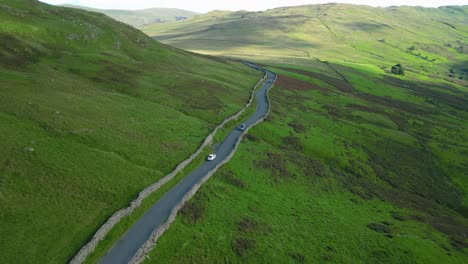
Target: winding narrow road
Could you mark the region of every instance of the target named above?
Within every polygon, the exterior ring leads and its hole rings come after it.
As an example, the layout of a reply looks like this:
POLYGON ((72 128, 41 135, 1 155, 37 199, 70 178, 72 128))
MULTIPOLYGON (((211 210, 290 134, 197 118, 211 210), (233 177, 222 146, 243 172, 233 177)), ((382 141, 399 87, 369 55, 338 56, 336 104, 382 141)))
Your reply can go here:
MULTIPOLYGON (((146 214, 127 231, 124 235, 107 253, 100 262, 102 264, 127 264, 132 258, 143 244, 149 239, 153 231, 165 223, 170 215, 174 207, 178 205, 186 194, 211 171, 220 163, 227 158, 231 153, 235 151, 235 145, 244 132, 237 128, 230 133, 222 143, 218 145, 215 152, 217 156, 215 160, 205 162, 180 182, 162 197, 159 201, 154 204, 146 214)), ((256 92, 257 104, 256 112, 247 120, 242 123, 246 125, 246 129, 267 115, 269 108, 267 96, 268 91, 273 85, 276 76, 274 72, 267 71, 251 63, 247 63, 248 66, 266 72, 267 76, 266 80, 262 87, 256 92)))

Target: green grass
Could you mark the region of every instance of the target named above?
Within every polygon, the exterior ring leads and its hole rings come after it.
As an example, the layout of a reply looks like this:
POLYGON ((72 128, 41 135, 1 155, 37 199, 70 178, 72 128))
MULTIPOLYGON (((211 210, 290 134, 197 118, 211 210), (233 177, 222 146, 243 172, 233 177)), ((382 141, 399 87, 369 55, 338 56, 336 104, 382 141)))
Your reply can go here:
POLYGON ((239 121, 249 117, 249 116, 255 112, 256 108, 256 96, 251 105, 240 117, 225 124, 223 128, 219 129, 215 136, 211 145, 205 148, 201 154, 185 168, 178 173, 174 178, 144 200, 143 200, 142 205, 135 210, 132 214, 122 219, 99 244, 90 256, 86 259, 86 263, 98 263, 102 258, 111 248, 140 217, 145 213, 161 198, 171 189, 198 167, 205 161, 207 156, 214 151, 213 148, 224 140, 227 135, 235 128, 239 126, 239 121))
POLYGON ((143 27, 144 32, 169 45, 197 52, 257 61, 280 75, 272 94, 272 112, 267 121, 251 131, 232 161, 218 172, 182 210, 173 226, 158 242, 146 263, 255 263, 259 262, 352 263, 465 263, 468 258, 467 182, 466 178, 468 101, 466 73, 468 30, 465 22, 467 7, 420 8, 414 7, 373 8, 364 6, 329 4, 274 9, 263 12, 212 12, 186 21, 143 27), (407 71, 405 76, 389 75, 390 67, 401 62, 407 71))
POLYGON ((314 5, 270 9, 264 12, 213 12, 197 16, 188 20, 162 24, 147 25, 142 28, 144 32, 169 45, 201 53, 210 54, 278 63, 282 61, 297 65, 300 60, 306 62, 317 58, 341 63, 351 63, 371 66, 380 72, 400 62, 412 73, 435 76, 459 83, 459 78, 465 79, 462 85, 466 85, 466 55, 468 32, 466 24, 467 6, 434 8, 402 7, 375 8, 363 6, 336 4, 314 5), (450 69, 454 69, 454 75, 449 77, 450 69))
POLYGON ((466 240, 462 234, 467 231, 466 206, 466 182, 462 172, 466 170, 466 121, 466 111, 455 108, 450 93, 454 85, 447 85, 437 105, 426 103, 428 98, 439 89, 437 79, 432 85, 413 77, 406 77, 407 87, 392 85, 390 77, 361 68, 334 64, 359 92, 345 93, 327 83, 325 76, 333 76, 333 72, 322 67, 318 61, 308 67, 293 65, 274 65, 270 68, 281 73, 275 87, 271 92, 272 112, 265 122, 251 130, 232 160, 208 181, 179 214, 173 226, 161 237, 146 263, 215 263, 224 262, 241 263, 274 262, 395 263, 463 263, 467 261, 466 240), (324 91, 312 88, 295 89, 282 75, 323 87, 324 91), (306 71, 315 72, 315 68, 321 69, 322 79, 313 81, 306 71), (303 74, 286 70, 290 68, 304 70, 303 74), (422 92, 421 85, 428 85, 429 90, 422 92), (394 91, 391 97, 386 94, 389 88, 394 91), (413 94, 405 97, 398 94, 413 94))
POLYGON ((98 245, 94 251, 88 257, 84 263, 98 263, 112 247, 125 233, 130 227, 134 224, 161 198, 171 189, 198 167, 204 162, 206 161, 206 157, 212 152, 211 147, 207 147, 198 157, 177 174, 174 178, 144 200, 140 206, 130 215, 122 219, 108 234, 98 245))
MULTIPOLYGON (((180 22, 149 26, 143 30, 168 44, 193 51, 258 61, 280 74, 271 95, 272 111, 267 121, 250 131, 233 160, 220 170, 181 211, 173 225, 150 254, 149 263, 290 262, 382 263, 465 263, 467 259, 468 208, 466 175, 468 142, 466 77, 467 45, 466 7, 448 7, 433 9, 406 7, 377 8, 332 4, 274 9, 259 13, 218 11, 180 22), (406 76, 392 76, 388 71, 395 63, 404 63, 406 76)), ((125 206, 145 187, 161 178, 192 153, 215 126, 244 106, 261 74, 237 63, 178 50, 156 42, 140 32, 97 13, 48 6, 35 1, 2 2, 0 31, 0 209, 1 259, 7 262, 39 262, 62 263, 70 259, 112 213, 125 206)), ((160 190, 144 201, 144 205, 114 229, 88 261, 94 264, 144 211, 201 162, 210 150, 206 149, 199 158, 160 190)), ((240 121, 233 121, 220 131, 214 142, 218 142, 240 121)))
POLYGON ((0 12, 0 131, 0 228, 2 252, 0 258, 5 262, 37 262, 60 263, 68 261, 92 236, 97 229, 116 211, 126 206, 143 189, 166 175, 198 148, 208 133, 225 118, 239 111, 249 99, 251 90, 262 75, 241 64, 181 51, 156 42, 137 30, 96 13, 46 5, 36 1, 2 1, 0 12))

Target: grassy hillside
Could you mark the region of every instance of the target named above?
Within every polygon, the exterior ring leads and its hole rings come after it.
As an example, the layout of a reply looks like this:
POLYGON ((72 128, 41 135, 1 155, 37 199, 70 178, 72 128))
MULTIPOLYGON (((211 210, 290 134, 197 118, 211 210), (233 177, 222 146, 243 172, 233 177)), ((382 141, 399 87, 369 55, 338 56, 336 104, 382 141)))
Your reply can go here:
POLYGON ((271 263, 465 263, 468 259, 467 181, 466 177, 468 154, 467 91, 461 92, 451 85, 401 80, 363 69, 332 65, 349 80, 344 82, 327 64, 316 62, 300 69, 285 65, 270 67, 281 75, 271 94, 273 111, 267 121, 250 131, 233 160, 220 170, 181 211, 174 224, 161 238, 146 263, 271 263), (433 104, 427 96, 438 89, 448 91, 439 94, 437 105, 433 104), (452 103, 459 100, 464 110, 459 109, 452 103))
POLYGON ((142 189, 164 176, 196 150, 208 133, 226 117, 236 113, 248 101, 252 87, 262 75, 243 65, 184 52, 156 42, 139 31, 97 13, 61 7, 55 7, 29 0, 2 0, 0 5, 0 242, 2 263, 65 263, 91 237, 94 232, 112 213, 128 204, 142 189))
POLYGON ((174 8, 153 8, 137 10, 125 10, 107 9, 109 10, 102 9, 98 9, 81 6, 73 5, 63 5, 64 7, 68 7, 73 8, 102 13, 114 19, 137 28, 150 24, 185 20, 190 18, 196 15, 197 13, 185 10, 178 9, 174 8))
POLYGON ((468 48, 468 6, 460 7, 443 7, 438 9, 410 7, 375 8, 364 6, 329 4, 274 9, 263 12, 228 12, 218 11, 198 16, 190 20, 171 23, 150 25, 143 27, 143 31, 156 39, 173 46, 201 53, 248 58, 254 56, 259 59, 264 59, 288 61, 316 58, 351 63, 366 63, 387 69, 391 63, 404 63, 410 71, 416 71, 423 74, 428 70, 437 75, 455 81, 460 78, 468 79, 468 66, 465 61, 468 48))
POLYGON ((250 131, 233 160, 212 178, 181 211, 175 223, 151 253, 147 263, 271 263, 466 263, 468 259, 468 182, 466 176, 468 169, 468 86, 466 70, 468 34, 466 7, 449 7, 434 9, 402 7, 387 9, 345 5, 323 5, 276 9, 258 13, 233 12, 216 12, 183 22, 144 29, 169 44, 201 52, 256 60, 280 75, 271 93, 272 112, 267 121, 250 131), (402 63, 406 70, 405 75, 390 74, 390 67, 402 63))

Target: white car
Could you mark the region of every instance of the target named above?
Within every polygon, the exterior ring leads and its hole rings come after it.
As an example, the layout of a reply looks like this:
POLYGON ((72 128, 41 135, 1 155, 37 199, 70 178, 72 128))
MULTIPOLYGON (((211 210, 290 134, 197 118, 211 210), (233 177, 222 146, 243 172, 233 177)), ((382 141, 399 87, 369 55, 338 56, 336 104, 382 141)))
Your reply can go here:
POLYGON ((210 161, 214 160, 216 158, 216 154, 210 154, 209 156, 208 154, 207 160, 210 161))

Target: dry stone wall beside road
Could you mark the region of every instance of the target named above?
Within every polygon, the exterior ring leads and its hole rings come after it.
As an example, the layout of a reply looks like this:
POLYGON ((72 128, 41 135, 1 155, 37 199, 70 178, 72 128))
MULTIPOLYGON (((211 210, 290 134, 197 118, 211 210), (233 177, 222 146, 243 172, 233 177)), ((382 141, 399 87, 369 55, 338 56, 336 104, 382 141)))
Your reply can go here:
MULTIPOLYGON (((156 245, 157 241, 162 235, 166 231, 168 230, 171 224, 175 221, 177 214, 188 200, 190 200, 204 183, 210 179, 219 168, 231 160, 238 148, 244 136, 251 128, 264 121, 270 112, 270 102, 267 91, 267 96, 268 110, 265 116, 257 121, 251 126, 247 128, 245 132, 237 141, 232 152, 220 163, 204 177, 203 177, 201 181, 194 186, 192 188, 183 198, 179 204, 175 206, 166 222, 152 233, 150 237, 141 248, 137 252, 129 263, 132 264, 137 264, 142 263, 147 256, 151 249, 156 245)), ((277 76, 275 74, 275 78, 273 84, 276 80, 277 76)))
POLYGON ((255 85, 252 91, 251 96, 247 104, 236 114, 226 119, 209 134, 197 151, 193 153, 190 157, 180 163, 172 172, 161 179, 157 182, 149 186, 139 193, 138 197, 133 201, 131 202, 129 206, 114 213, 98 230, 90 241, 84 246, 80 250, 70 262, 70 264, 82 264, 88 256, 94 251, 100 241, 104 239, 111 229, 125 217, 129 215, 137 208, 141 205, 142 201, 157 190, 166 183, 173 179, 176 175, 196 158, 203 150, 207 146, 211 143, 218 130, 224 127, 227 123, 240 117, 248 107, 250 107, 254 99, 256 90, 264 81, 267 77, 266 73, 263 78, 255 85))

